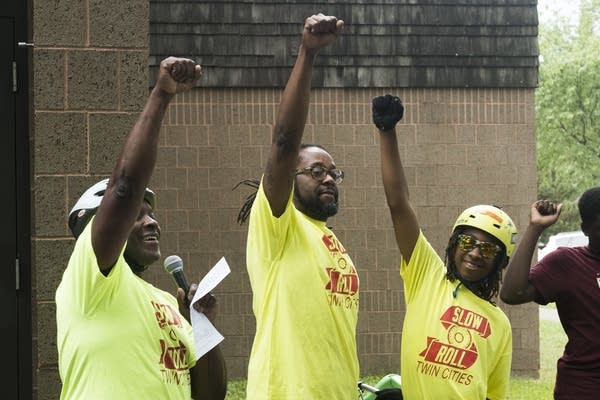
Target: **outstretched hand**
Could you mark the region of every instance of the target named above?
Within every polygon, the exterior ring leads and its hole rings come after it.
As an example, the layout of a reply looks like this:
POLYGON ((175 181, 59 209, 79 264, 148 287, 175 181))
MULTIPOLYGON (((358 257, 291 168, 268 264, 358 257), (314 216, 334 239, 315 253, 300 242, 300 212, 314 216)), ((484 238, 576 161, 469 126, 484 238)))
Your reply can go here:
POLYGON ((344 20, 339 20, 334 16, 326 16, 320 13, 309 17, 305 20, 303 33, 302 36, 302 46, 308 49, 318 50, 326 46, 335 41, 343 29, 344 25, 344 20))
POLYGON ((372 115, 375 126, 382 131, 391 131, 403 117, 404 108, 399 97, 387 94, 384 96, 379 96, 372 99, 372 115))
POLYGON ((191 89, 201 76, 201 66, 195 63, 193 60, 182 58, 169 57, 163 60, 160 65, 159 75, 156 84, 156 88, 160 89, 167 93, 172 95, 191 89))
POLYGON ((557 205, 551 201, 545 200, 538 200, 532 205, 531 210, 531 224, 539 227, 545 229, 553 224, 557 221, 562 209, 562 204, 557 205))

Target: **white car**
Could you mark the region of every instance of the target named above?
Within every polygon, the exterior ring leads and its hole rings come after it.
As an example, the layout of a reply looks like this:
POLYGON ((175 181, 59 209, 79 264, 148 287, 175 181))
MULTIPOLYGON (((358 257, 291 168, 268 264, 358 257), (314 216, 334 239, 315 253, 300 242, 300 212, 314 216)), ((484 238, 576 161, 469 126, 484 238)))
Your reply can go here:
POLYGON ((586 246, 588 243, 588 237, 581 231, 575 231, 571 232, 561 232, 555 235, 550 236, 547 244, 542 248, 538 250, 538 261, 540 261, 544 256, 560 247, 573 247, 586 246))

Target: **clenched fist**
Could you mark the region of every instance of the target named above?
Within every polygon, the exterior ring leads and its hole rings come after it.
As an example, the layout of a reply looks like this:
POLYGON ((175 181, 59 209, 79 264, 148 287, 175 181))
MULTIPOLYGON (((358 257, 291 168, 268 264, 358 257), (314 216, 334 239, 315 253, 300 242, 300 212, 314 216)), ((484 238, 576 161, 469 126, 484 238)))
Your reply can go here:
POLYGON ((399 97, 387 94, 384 96, 380 96, 373 98, 372 105, 372 111, 373 121, 376 127, 382 131, 387 131, 392 129, 396 126, 397 122, 401 120, 403 116, 404 108, 399 97))
POLYGON ((183 58, 168 57, 161 62, 159 73, 157 80, 156 87, 171 95, 191 89, 200 78, 202 73, 201 66, 197 64, 192 60, 183 58))
POLYGON ((562 208, 562 204, 556 204, 550 201, 546 200, 538 200, 531 206, 530 221, 529 223, 542 229, 545 229, 555 223, 560 215, 562 208))
POLYGON ((558 210, 558 206, 554 203, 550 201, 546 200, 540 200, 536 202, 535 202, 533 206, 537 209, 538 213, 542 216, 547 216, 551 215, 556 214, 558 210))

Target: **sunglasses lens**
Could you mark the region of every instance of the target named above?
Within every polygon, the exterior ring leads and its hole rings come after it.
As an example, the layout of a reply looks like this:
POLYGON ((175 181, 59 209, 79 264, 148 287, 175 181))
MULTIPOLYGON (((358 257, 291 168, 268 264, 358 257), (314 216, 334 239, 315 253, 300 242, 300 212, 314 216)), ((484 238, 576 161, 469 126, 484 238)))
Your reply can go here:
POLYGON ((472 250, 475 246, 475 242, 473 238, 467 235, 459 235, 458 240, 458 245, 461 250, 465 252, 468 252, 472 250))
POLYGON ((499 250, 497 246, 495 244, 486 242, 479 243, 479 245, 482 256, 485 258, 492 258, 496 255, 499 250))
POLYGON ((458 246, 461 251, 468 252, 472 251, 477 246, 480 250, 481 256, 485 258, 491 258, 495 257, 500 250, 499 246, 493 243, 480 241, 468 235, 461 234, 458 238, 458 246))

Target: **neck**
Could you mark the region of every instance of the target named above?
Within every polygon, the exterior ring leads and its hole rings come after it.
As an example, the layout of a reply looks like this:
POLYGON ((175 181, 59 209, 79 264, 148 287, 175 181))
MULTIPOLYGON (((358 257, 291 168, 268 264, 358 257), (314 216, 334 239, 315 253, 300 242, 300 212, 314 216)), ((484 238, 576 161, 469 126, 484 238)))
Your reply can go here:
MULTIPOLYGON (((475 281, 469 281, 463 278, 459 271, 452 265, 452 274, 447 274, 447 278, 451 280, 455 280, 455 279, 459 281, 458 286, 454 289, 453 294, 456 298, 456 293, 460 285, 464 286, 474 294, 479 297, 485 300, 494 304, 491 298, 485 297, 486 285, 493 276, 494 272, 479 280, 475 281)), ((489 296, 492 292, 486 294, 489 296)))
POLYGON ((142 274, 149 267, 147 266, 141 266, 125 257, 125 260, 128 265, 134 274, 141 278, 143 278, 142 274))

